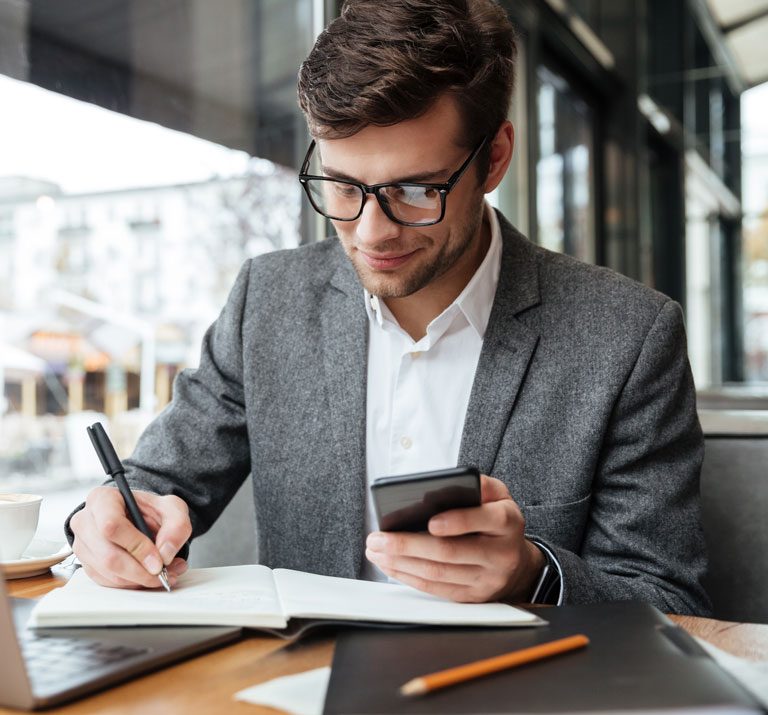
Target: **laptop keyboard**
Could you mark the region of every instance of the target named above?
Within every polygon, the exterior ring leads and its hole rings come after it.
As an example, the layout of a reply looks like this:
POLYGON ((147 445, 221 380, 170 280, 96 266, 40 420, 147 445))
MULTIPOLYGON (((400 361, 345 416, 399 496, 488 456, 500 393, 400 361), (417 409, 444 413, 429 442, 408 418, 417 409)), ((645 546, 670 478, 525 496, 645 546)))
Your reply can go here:
POLYGON ((38 634, 33 631, 27 630, 21 634, 19 641, 30 679, 34 689, 47 689, 52 686, 61 685, 67 679, 104 666, 111 665, 151 651, 149 647, 132 647, 95 640, 38 634))

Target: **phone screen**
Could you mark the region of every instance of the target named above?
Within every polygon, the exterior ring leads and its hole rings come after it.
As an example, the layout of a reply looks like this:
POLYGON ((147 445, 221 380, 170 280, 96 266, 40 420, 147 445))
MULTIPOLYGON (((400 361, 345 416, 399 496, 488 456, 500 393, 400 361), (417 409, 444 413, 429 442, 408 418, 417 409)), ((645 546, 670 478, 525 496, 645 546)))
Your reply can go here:
POLYGON ((374 481, 371 487, 380 529, 384 531, 426 531, 428 522, 431 517, 441 512, 452 509, 480 506, 480 481, 478 469, 458 467, 451 469, 381 478, 374 481))

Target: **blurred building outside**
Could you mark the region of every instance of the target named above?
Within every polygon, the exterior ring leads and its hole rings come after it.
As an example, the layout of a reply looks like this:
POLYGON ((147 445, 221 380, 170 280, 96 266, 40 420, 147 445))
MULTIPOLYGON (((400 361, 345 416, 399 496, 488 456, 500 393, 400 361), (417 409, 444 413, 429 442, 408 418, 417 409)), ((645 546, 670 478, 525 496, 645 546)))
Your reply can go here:
POLYGON ((173 379, 180 369, 196 365, 202 336, 219 311, 246 256, 298 245, 299 195, 294 173, 265 160, 251 159, 247 174, 177 185, 135 187, 87 193, 66 193, 54 182, 26 177, 0 177, 0 476, 0 490, 33 490, 101 478, 101 469, 84 437, 88 419, 105 419, 120 454, 129 455, 142 428, 170 401, 173 379))

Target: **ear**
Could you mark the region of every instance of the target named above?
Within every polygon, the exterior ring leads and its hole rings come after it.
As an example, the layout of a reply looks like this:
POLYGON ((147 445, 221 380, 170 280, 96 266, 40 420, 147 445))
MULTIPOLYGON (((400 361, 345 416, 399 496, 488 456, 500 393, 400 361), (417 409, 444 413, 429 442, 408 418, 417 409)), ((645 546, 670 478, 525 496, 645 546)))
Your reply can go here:
POLYGON ((505 121, 500 127, 493 139, 491 145, 491 149, 489 171, 484 184, 484 192, 488 193, 494 190, 498 186, 506 172, 512 157, 514 145, 514 128, 510 121, 505 121))

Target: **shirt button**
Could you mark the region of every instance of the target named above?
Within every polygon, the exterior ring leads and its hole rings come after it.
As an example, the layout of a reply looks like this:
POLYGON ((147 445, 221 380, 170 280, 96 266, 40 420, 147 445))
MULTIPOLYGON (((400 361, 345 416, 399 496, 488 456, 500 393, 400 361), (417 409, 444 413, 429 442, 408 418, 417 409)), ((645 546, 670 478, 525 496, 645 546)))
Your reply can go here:
POLYGON ((400 438, 400 443, 403 448, 407 450, 411 448, 412 444, 412 440, 408 437, 404 436, 400 438))
POLYGON ((411 358, 414 360, 418 359, 420 357, 421 353, 420 351, 415 351, 410 353, 411 358))

